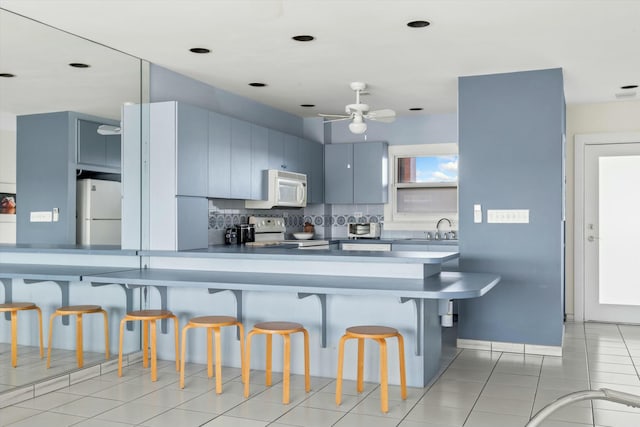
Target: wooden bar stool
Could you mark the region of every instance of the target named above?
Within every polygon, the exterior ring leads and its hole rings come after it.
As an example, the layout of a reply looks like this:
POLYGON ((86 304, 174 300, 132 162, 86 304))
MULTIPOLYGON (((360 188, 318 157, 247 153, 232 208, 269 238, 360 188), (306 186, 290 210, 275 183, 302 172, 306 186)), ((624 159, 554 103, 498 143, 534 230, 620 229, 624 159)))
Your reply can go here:
POLYGON ((36 304, 29 302, 15 302, 13 303, 6 303, 0 304, 0 313, 5 312, 9 312, 11 316, 11 363, 13 367, 17 367, 17 315, 18 311, 36 310, 38 314, 39 330, 40 358, 44 357, 43 342, 42 317, 42 313, 40 309, 36 304))
POLYGON ((338 369, 336 384, 336 404, 340 405, 341 401, 342 387, 342 379, 344 359, 344 346, 346 341, 350 339, 358 339, 357 392, 363 392, 364 343, 364 339, 372 339, 378 343, 380 347, 380 355, 381 409, 384 413, 388 412, 388 390, 387 367, 387 354, 386 339, 396 337, 398 341, 401 388, 401 396, 404 401, 407 397, 404 351, 404 341, 402 335, 394 328, 382 326, 357 326, 347 328, 345 333, 341 338, 339 344, 338 369))
POLYGON ((104 319, 105 351, 105 356, 107 360, 110 358, 109 351, 108 318, 107 312, 98 305, 78 305, 76 306, 66 306, 58 308, 51 316, 50 319, 48 339, 47 368, 51 367, 50 366, 51 350, 52 346, 53 326, 54 319, 59 316, 76 315, 76 351, 77 365, 80 369, 83 365, 83 314, 103 313, 104 319))
POLYGON ((290 400, 290 335, 293 333, 302 332, 304 336, 305 372, 305 391, 310 392, 309 355, 309 333, 300 323, 277 321, 275 322, 264 322, 256 324, 247 337, 246 350, 244 367, 244 396, 249 397, 250 357, 251 339, 253 335, 260 334, 266 334, 266 385, 271 386, 272 348, 272 339, 273 335, 281 335, 284 341, 283 380, 283 403, 288 404, 290 400))
MULTIPOLYGON (((182 329, 182 341, 180 375, 180 388, 184 388, 184 377, 186 353, 187 331, 192 328, 207 328, 207 361, 208 377, 211 378, 213 374, 212 339, 212 331, 215 336, 216 357, 215 360, 216 391, 217 395, 222 393, 222 386, 221 369, 222 371, 220 328, 227 326, 237 326, 239 330, 240 340, 241 366, 244 367, 244 329, 242 323, 238 322, 236 318, 231 316, 204 316, 192 318, 182 329)), ((244 369, 242 369, 243 380, 244 382, 244 369)))
POLYGON ((141 310, 127 313, 120 323, 119 350, 118 371, 118 375, 122 377, 122 365, 124 329, 125 323, 129 321, 142 321, 143 341, 143 367, 147 369, 149 362, 149 356, 148 352, 149 340, 149 328, 151 332, 151 380, 156 382, 157 378, 156 321, 164 319, 173 319, 175 332, 176 371, 179 371, 180 364, 179 359, 179 326, 178 319, 170 310, 141 310))

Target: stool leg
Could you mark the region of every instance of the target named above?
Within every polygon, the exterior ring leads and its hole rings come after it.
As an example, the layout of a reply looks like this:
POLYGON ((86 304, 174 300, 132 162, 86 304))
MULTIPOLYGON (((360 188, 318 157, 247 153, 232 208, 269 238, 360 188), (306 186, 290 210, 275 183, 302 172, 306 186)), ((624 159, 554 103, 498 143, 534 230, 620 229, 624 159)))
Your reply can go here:
POLYGON ((185 364, 186 356, 187 331, 193 327, 188 324, 182 329, 182 343, 180 363, 181 363, 180 372, 180 388, 183 389, 184 387, 185 364))
POLYGON ((213 347, 212 338, 213 340, 212 333, 212 328, 206 328, 207 350, 207 370, 208 378, 214 377, 213 376, 213 364, 212 345, 213 347))
POLYGON ((108 326, 108 316, 106 311, 105 310, 101 310, 102 315, 103 313, 104 320, 104 324, 105 344, 105 355, 106 361, 110 359, 109 339, 108 326))
POLYGON ((244 338, 244 329, 243 325, 239 322, 235 324, 239 328, 240 344, 241 368, 241 374, 242 372, 241 378, 243 383, 246 382, 245 371, 244 367, 245 363, 245 359, 244 338))
POLYGON ((310 363, 309 350, 309 335, 307 330, 303 328, 302 332, 304 337, 304 341, 305 373, 305 390, 308 394, 310 391, 310 372, 309 367, 310 363))
POLYGON ((283 403, 288 404, 290 400, 290 335, 286 333, 283 337, 284 344, 283 371, 283 403))
POLYGON ((40 358, 44 358, 43 341, 43 332, 42 317, 42 313, 40 309, 41 308, 35 307, 34 310, 36 310, 38 315, 39 329, 39 336, 40 354, 40 358))
POLYGON ((222 365, 221 360, 221 348, 220 327, 214 328, 215 342, 216 355, 215 359, 216 377, 216 393, 221 395, 222 391, 222 378, 221 369, 222 365))
POLYGON ((126 317, 121 320, 120 324, 119 335, 119 343, 118 364, 118 376, 122 378, 122 372, 123 350, 124 327, 127 320, 126 317))
POLYGON ((388 389, 387 366, 387 356, 386 341, 383 339, 377 339, 380 346, 380 372, 381 386, 380 390, 381 396, 381 409, 383 413, 388 413, 388 389))
POLYGON ((149 366, 148 361, 149 355, 148 351, 149 341, 149 321, 145 320, 142 321, 143 337, 143 367, 146 368, 149 366))
POLYGON ((364 350, 365 352, 364 343, 364 338, 358 338, 358 349, 357 372, 357 390, 359 393, 363 392, 363 379, 364 357, 364 350))
POLYGON ((398 334, 397 336, 398 344, 398 349, 400 370, 401 392, 401 396, 404 401, 407 397, 406 378, 405 364, 404 349, 404 341, 402 335, 398 334))
POLYGON ((273 338, 271 334, 266 334, 266 385, 271 387, 272 381, 272 338, 273 338))
POLYGON ((46 365, 47 369, 50 368, 51 349, 52 345, 53 325, 54 320, 57 315, 55 311, 50 317, 48 336, 48 342, 47 359, 47 363, 46 365))
POLYGON ((83 365, 83 331, 82 314, 78 313, 76 316, 76 352, 77 364, 80 369, 83 365))
POLYGON ((342 385, 342 380, 344 360, 344 349, 345 343, 348 338, 347 335, 343 335, 339 342, 338 365, 338 369, 336 379, 336 404, 338 407, 341 403, 342 385))
POLYGON ((13 367, 17 367, 17 338, 18 340, 17 331, 17 311, 13 310, 15 311, 11 311, 11 362, 13 367))
POLYGON ((156 344, 156 320, 148 322, 150 327, 151 343, 151 379, 154 383, 157 379, 157 362, 156 355, 157 349, 156 344))
POLYGON ((244 381, 245 379, 244 388, 244 396, 246 399, 249 395, 250 379, 250 361, 251 339, 255 332, 253 330, 249 332, 246 340, 245 359, 243 368, 244 372, 244 381))
POLYGON ((177 373, 179 370, 179 366, 180 368, 179 361, 180 361, 179 354, 179 322, 177 317, 173 316, 174 323, 175 347, 176 369, 177 373))

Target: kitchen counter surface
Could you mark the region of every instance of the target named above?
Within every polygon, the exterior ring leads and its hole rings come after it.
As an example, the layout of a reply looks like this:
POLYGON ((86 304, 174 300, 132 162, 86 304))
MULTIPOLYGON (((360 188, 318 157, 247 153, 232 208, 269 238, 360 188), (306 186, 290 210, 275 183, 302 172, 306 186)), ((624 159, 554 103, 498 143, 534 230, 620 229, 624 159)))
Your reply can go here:
POLYGON ((141 251, 140 256, 203 258, 236 258, 269 260, 282 259, 312 261, 352 262, 389 263, 422 264, 438 264, 458 258, 458 253, 449 251, 435 252, 406 251, 394 252, 348 251, 343 251, 336 248, 322 249, 299 249, 294 245, 288 245, 252 248, 240 245, 214 245, 207 249, 183 251, 141 251))
POLYGON ((43 245, 21 244, 0 244, 0 252, 38 253, 75 254, 106 255, 136 256, 138 251, 134 250, 122 250, 119 246, 105 245, 82 246, 80 245, 43 245))

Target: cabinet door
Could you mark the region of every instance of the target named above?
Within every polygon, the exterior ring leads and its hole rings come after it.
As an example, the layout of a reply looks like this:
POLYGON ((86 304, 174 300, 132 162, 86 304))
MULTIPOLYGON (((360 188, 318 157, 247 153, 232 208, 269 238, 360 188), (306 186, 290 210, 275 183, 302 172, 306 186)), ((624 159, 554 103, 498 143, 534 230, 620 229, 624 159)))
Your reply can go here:
MULTIPOLYGON (((307 182, 308 188, 312 179, 311 168, 311 154, 312 156, 311 147, 312 143, 308 141, 301 138, 297 138, 298 140, 297 147, 298 145, 298 158, 297 162, 298 166, 297 170, 295 172, 307 175, 307 182)), ((309 199, 309 193, 308 196, 309 199)))
POLYGON ((237 119, 232 119, 231 126, 232 130, 231 147, 231 198, 240 199, 251 199, 251 127, 250 123, 237 119))
POLYGON ((336 144, 328 144, 324 146, 325 158, 325 202, 332 204, 352 204, 354 199, 353 180, 353 144, 342 143, 336 144))
POLYGON ((269 152, 268 129, 257 125, 251 125, 251 200, 264 200, 267 196, 267 177, 265 172, 269 167, 269 152))
POLYGON ((203 197, 176 197, 177 227, 177 250, 206 249, 208 246, 208 199, 203 197))
POLYGON ((268 133, 269 147, 269 169, 276 169, 278 170, 283 169, 284 165, 283 155, 284 147, 284 134, 278 131, 273 130, 269 129, 268 133))
POLYGON ((78 142, 77 146, 78 152, 77 162, 81 164, 95 165, 100 166, 105 166, 106 160, 106 137, 97 133, 97 130, 101 123, 98 123, 81 119, 78 119, 77 124, 78 130, 77 134, 78 142))
POLYGON ((284 170, 292 172, 300 172, 299 155, 299 138, 288 134, 284 134, 283 143, 283 158, 284 170))
POLYGON ((106 161, 105 165, 112 168, 121 169, 121 135, 109 135, 105 137, 106 141, 106 161))
POLYGON ((208 188, 208 112, 201 108, 179 103, 177 107, 177 195, 194 196, 206 197, 208 188))
POLYGON ((217 113, 209 112, 209 150, 208 157, 209 161, 208 182, 208 196, 214 198, 230 198, 231 190, 231 118, 217 113))
POLYGON ((309 144, 310 174, 311 178, 308 182, 309 195, 308 196, 308 203, 324 203, 324 145, 320 143, 310 142, 309 144))
POLYGON ((388 183, 387 144, 382 142, 353 143, 354 149, 353 154, 354 168, 353 191, 354 199, 354 203, 371 204, 386 203, 388 199, 388 183))

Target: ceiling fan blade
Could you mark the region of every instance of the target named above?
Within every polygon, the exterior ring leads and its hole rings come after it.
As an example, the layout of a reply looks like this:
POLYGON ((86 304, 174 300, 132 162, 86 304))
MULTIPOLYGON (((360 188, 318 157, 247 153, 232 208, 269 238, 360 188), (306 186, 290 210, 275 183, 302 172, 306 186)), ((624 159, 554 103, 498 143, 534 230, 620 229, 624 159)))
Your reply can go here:
POLYGON ((396 117, 395 111, 390 109, 383 109, 371 111, 365 114, 364 117, 369 120, 373 120, 388 123, 390 123, 394 121, 396 117))
POLYGON ((328 120, 325 120, 324 123, 328 123, 340 121, 349 120, 352 118, 350 116, 346 116, 346 117, 337 118, 328 120))
POLYGON ((340 114, 323 114, 321 113, 317 115, 321 117, 332 118, 350 118, 351 116, 352 115, 340 114))

